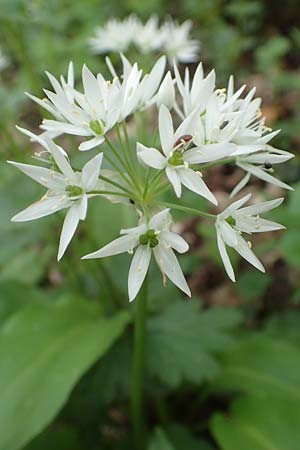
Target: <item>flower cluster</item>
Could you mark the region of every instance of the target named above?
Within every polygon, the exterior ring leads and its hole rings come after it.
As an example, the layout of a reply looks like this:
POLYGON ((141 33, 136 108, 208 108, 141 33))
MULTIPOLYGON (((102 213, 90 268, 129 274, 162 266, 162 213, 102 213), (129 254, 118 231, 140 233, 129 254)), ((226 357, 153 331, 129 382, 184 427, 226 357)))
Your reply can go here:
POLYGON ((107 54, 113 52, 126 52, 131 45, 135 46, 137 50, 144 54, 161 52, 166 55, 171 63, 174 60, 185 63, 197 61, 199 53, 200 45, 198 41, 189 37, 192 26, 192 22, 188 20, 180 24, 170 18, 160 25, 157 16, 152 16, 144 25, 136 16, 132 15, 123 20, 111 19, 102 27, 96 28, 94 37, 90 38, 89 43, 93 53, 98 54, 107 54))
POLYGON ((136 63, 132 64, 122 55, 123 73, 118 76, 110 60, 106 60, 113 79, 107 81, 102 74, 93 75, 85 65, 82 70, 83 92, 75 88, 73 66, 70 62, 67 78, 56 79, 52 74, 47 74, 54 91, 44 90, 47 98, 42 100, 29 94, 31 98, 52 115, 53 119, 44 119, 41 125, 42 133, 38 136, 23 128, 19 129, 44 148, 37 157, 42 166, 11 162, 15 166, 47 189, 43 198, 16 215, 14 221, 34 220, 61 210, 66 210, 58 251, 58 260, 63 256, 80 222, 86 218, 89 199, 99 196, 109 201, 125 203, 136 212, 138 218, 136 227, 119 231, 121 236, 102 248, 83 257, 85 259, 107 257, 125 252, 134 253, 129 273, 128 288, 130 302, 138 294, 148 270, 152 253, 166 283, 167 278, 189 296, 190 291, 174 252, 181 253, 187 252, 189 247, 186 241, 172 230, 171 209, 179 209, 214 221, 219 251, 228 276, 235 282, 235 277, 226 248, 231 247, 257 269, 264 271, 264 267, 254 254, 250 243, 244 235, 282 229, 281 225, 259 217, 264 213, 280 205, 282 198, 243 207, 250 199, 251 193, 232 203, 222 212, 213 214, 190 208, 178 203, 165 203, 163 193, 168 190, 174 191, 175 198, 181 198, 183 189, 187 189, 207 200, 216 207, 219 202, 204 178, 205 167, 220 164, 234 164, 246 173, 229 197, 235 196, 248 183, 251 176, 287 189, 292 189, 274 176, 273 165, 289 160, 293 154, 272 147, 270 141, 278 132, 266 127, 260 109, 261 99, 255 97, 255 88, 244 95, 245 85, 235 91, 233 77, 230 77, 227 88, 216 90, 214 70, 206 76, 200 63, 193 76, 186 68, 183 79, 175 62, 173 71, 165 73, 166 57, 162 56, 154 65, 150 73, 144 75, 136 63), (80 136, 84 140, 78 145, 81 152, 100 147, 100 151, 87 161, 81 170, 73 168, 71 159, 73 148, 68 153, 53 140, 65 133, 80 136), (158 110, 158 122, 150 142, 146 141, 139 131, 139 143, 131 125, 143 122, 153 117, 154 109, 158 110), (146 113, 152 107, 152 114, 146 113))

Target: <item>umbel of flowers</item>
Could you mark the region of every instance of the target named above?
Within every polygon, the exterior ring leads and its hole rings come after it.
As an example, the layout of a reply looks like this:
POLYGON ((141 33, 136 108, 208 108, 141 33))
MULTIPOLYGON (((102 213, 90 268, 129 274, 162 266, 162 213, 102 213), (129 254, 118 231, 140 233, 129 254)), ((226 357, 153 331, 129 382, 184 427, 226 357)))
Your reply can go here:
POLYGON ((53 116, 43 120, 40 127, 43 131, 39 136, 20 128, 31 140, 39 143, 44 148, 38 157, 40 165, 9 162, 46 188, 42 198, 15 216, 12 220, 21 221, 38 219, 61 210, 66 212, 59 243, 58 260, 63 256, 80 222, 86 219, 88 203, 100 195, 109 201, 125 203, 136 211, 137 221, 135 228, 120 229, 120 236, 100 249, 94 251, 82 258, 102 258, 127 252, 132 256, 128 280, 129 301, 133 301, 142 287, 152 256, 163 275, 164 280, 168 279, 190 297, 190 291, 175 254, 187 252, 189 247, 186 241, 172 230, 172 209, 178 209, 209 218, 215 229, 219 251, 228 276, 235 282, 235 276, 226 248, 231 247, 262 273, 265 268, 252 251, 250 240, 252 234, 282 229, 281 225, 262 218, 262 214, 280 205, 282 198, 246 206, 252 195, 246 195, 230 204, 230 198, 244 188, 252 176, 286 189, 292 189, 274 176, 275 166, 292 158, 292 154, 272 147, 270 141, 279 132, 268 129, 260 111, 261 99, 255 97, 255 87, 245 94, 245 85, 235 90, 233 77, 230 77, 227 88, 216 89, 214 70, 205 75, 200 63, 192 77, 187 68, 183 79, 175 62, 172 71, 165 73, 166 57, 162 56, 154 65, 150 73, 144 74, 136 62, 132 65, 122 54, 123 73, 118 76, 109 58, 107 64, 112 77, 109 81, 100 73, 95 75, 84 65, 82 69, 83 92, 74 87, 73 66, 70 62, 67 78, 57 79, 47 72, 53 90, 45 90, 46 98, 41 99, 27 94, 53 116), (236 165, 246 173, 228 197, 228 207, 216 215, 185 207, 180 201, 183 190, 188 189, 217 207, 217 199, 205 180, 205 167, 227 163, 236 165), (132 131, 131 123, 144 113, 149 108, 157 111, 157 122, 153 142, 138 142, 132 131), (73 152, 58 145, 57 140, 63 133, 81 137, 80 151, 97 150, 97 154, 89 159, 81 169, 74 167, 72 162, 73 152), (163 193, 168 190, 174 192, 174 203, 164 203, 163 193))

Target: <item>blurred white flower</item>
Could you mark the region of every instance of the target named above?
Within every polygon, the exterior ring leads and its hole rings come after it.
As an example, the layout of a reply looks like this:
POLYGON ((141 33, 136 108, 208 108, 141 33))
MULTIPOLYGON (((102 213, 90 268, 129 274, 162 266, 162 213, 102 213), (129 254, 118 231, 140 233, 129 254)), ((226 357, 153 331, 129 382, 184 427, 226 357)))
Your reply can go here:
POLYGON ((134 36, 133 35, 133 40, 135 44, 140 51, 145 54, 158 51, 162 46, 164 39, 165 34, 164 30, 160 29, 157 16, 151 16, 145 24, 139 22, 138 29, 134 36))
POLYGON ((171 64, 175 60, 181 62, 192 62, 197 61, 200 47, 199 41, 190 38, 190 34, 192 23, 188 20, 181 24, 169 17, 160 27, 157 16, 151 16, 144 25, 135 15, 131 15, 123 20, 115 19, 109 20, 104 26, 96 28, 94 36, 88 41, 93 53, 98 54, 108 54, 112 52, 126 52, 132 43, 142 53, 147 54, 161 51, 159 52, 166 54, 171 64))
POLYGON ((106 54, 112 52, 126 52, 128 48, 140 31, 140 23, 134 15, 131 15, 123 20, 111 19, 102 27, 97 27, 95 31, 95 36, 88 40, 92 51, 94 54, 106 54))
POLYGON ((173 249, 180 253, 186 252, 189 247, 185 240, 180 236, 170 231, 170 226, 171 222, 168 208, 156 214, 147 222, 140 223, 137 227, 121 230, 121 236, 99 250, 87 255, 82 259, 102 258, 127 252, 132 253, 136 248, 130 267, 128 281, 128 285, 129 301, 133 301, 137 295, 142 285, 148 270, 152 253, 162 273, 172 281, 175 285, 189 296, 191 295, 190 291, 176 257, 173 251, 173 249))
POLYGON ((61 233, 57 260, 60 260, 73 236, 80 220, 84 220, 87 212, 88 198, 93 195, 92 191, 96 189, 99 181, 99 174, 103 157, 103 153, 99 153, 85 164, 81 172, 74 172, 65 155, 61 148, 48 139, 47 144, 58 170, 52 169, 9 161, 9 162, 31 178, 47 188, 48 190, 44 196, 39 201, 34 203, 21 212, 14 216, 11 220, 17 222, 37 219, 54 213, 60 210, 68 208, 61 233))
POLYGON ((197 61, 199 57, 200 44, 198 40, 192 39, 189 37, 192 26, 190 19, 186 21, 181 24, 170 19, 163 24, 162 29, 164 36, 162 47, 162 52, 166 54, 168 58, 171 63, 175 60, 184 63, 189 63, 197 61))
POLYGON ((223 212, 218 215, 215 224, 217 235, 218 248, 225 268, 230 280, 235 281, 235 275, 226 249, 226 245, 237 251, 242 257, 259 270, 265 272, 263 265, 251 250, 251 244, 242 237, 242 233, 250 234, 284 229, 283 225, 264 219, 260 218, 259 214, 266 212, 279 206, 282 202, 284 198, 280 198, 273 200, 264 202, 251 206, 240 208, 250 199, 251 193, 228 206, 223 212))

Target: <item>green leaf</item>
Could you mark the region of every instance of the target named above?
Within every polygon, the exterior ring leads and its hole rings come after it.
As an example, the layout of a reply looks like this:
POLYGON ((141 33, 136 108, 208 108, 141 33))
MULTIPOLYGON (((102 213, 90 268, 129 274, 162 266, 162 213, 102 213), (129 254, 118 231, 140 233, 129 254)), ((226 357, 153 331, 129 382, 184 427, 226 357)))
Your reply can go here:
POLYGON ((148 447, 148 450, 175 450, 175 449, 169 441, 168 438, 162 429, 158 428, 156 428, 150 441, 150 443, 148 447))
POLYGON ((216 414, 211 421, 211 426, 212 432, 222 450, 299 450, 300 437, 299 416, 300 406, 299 402, 292 401, 285 399, 277 400, 269 396, 267 402, 263 398, 247 397, 233 403, 229 416, 221 414, 216 414))
POLYGON ((127 313, 122 313, 112 318, 102 318, 97 306, 84 301, 66 299, 48 304, 36 304, 25 308, 6 320, 0 331, 0 371, 1 375, 0 384, 1 395, 0 422, 0 450, 14 450, 23 446, 46 426, 53 418, 66 401, 71 390, 81 376, 98 358, 102 356, 121 334, 129 319, 127 313))
POLYGON ((150 373, 158 378, 167 385, 174 388, 184 380, 200 383, 217 375, 219 368, 219 364, 214 353, 225 350, 232 344, 233 340, 229 333, 239 322, 239 314, 235 310, 216 308, 204 312, 199 310, 199 302, 195 299, 187 302, 176 302, 172 304, 160 315, 149 320, 147 347, 147 362, 150 373))
POLYGON ((241 391, 265 397, 270 395, 284 398, 297 399, 300 407, 300 350, 288 342, 278 340, 259 336, 255 336, 244 340, 226 353, 223 358, 223 369, 216 384, 223 389, 241 391))

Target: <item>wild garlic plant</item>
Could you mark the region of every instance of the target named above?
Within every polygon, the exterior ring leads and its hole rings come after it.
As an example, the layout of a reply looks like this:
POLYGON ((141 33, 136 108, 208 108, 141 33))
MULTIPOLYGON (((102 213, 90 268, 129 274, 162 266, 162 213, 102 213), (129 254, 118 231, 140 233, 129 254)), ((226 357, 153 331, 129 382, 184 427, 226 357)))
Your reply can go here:
MULTIPOLYGON (((10 162, 47 189, 43 198, 18 214, 11 220, 20 221, 37 219, 61 210, 66 210, 59 246, 58 259, 62 257, 72 238, 80 221, 86 219, 89 200, 101 195, 112 202, 123 202, 136 211, 137 223, 136 228, 120 230, 121 237, 82 258, 101 258, 125 252, 133 254, 128 281, 129 301, 134 300, 142 285, 148 270, 152 254, 163 275, 189 296, 190 292, 174 252, 181 253, 188 251, 188 245, 181 236, 172 232, 172 209, 185 209, 184 205, 178 203, 170 204, 164 201, 163 192, 170 189, 179 200, 184 189, 188 189, 216 206, 217 199, 205 180, 204 168, 211 165, 232 163, 247 172, 231 194, 236 195, 248 182, 251 175, 283 188, 291 189, 273 175, 273 165, 289 160, 294 155, 270 146, 270 140, 279 132, 268 130, 260 111, 260 98, 254 98, 255 87, 244 98, 245 85, 235 91, 232 76, 226 89, 216 89, 214 70, 205 77, 201 63, 192 77, 186 68, 184 81, 175 62, 173 77, 170 70, 164 75, 166 60, 164 56, 156 62, 149 74, 143 75, 136 62, 133 66, 122 54, 123 72, 119 77, 109 59, 107 64, 113 78, 108 82, 100 72, 96 77, 84 64, 82 71, 83 93, 75 88, 73 66, 70 62, 67 80, 63 77, 58 80, 47 72, 53 91, 45 90, 46 98, 42 100, 29 94, 31 98, 52 115, 54 119, 44 119, 40 127, 44 132, 38 136, 27 130, 19 129, 43 146, 43 158, 39 157, 42 166, 10 162), (154 147, 150 142, 139 142, 129 129, 134 117, 149 108, 158 109, 158 121, 155 133, 159 134, 159 143, 154 147), (99 153, 88 161, 81 170, 72 167, 71 154, 53 141, 63 133, 83 137, 78 150, 85 151, 96 148, 99 153), (102 169, 102 161, 107 162, 111 169, 102 169)), ((283 228, 279 225, 260 218, 259 214, 279 205, 281 199, 237 210, 236 202, 217 215, 195 210, 195 214, 215 221, 219 250, 226 270, 231 279, 235 279, 230 261, 226 251, 226 245, 233 248, 244 258, 260 270, 265 270, 242 235, 283 228)), ((248 196, 241 199, 241 205, 249 200, 248 196)))
MULTIPOLYGON (((57 79, 47 72, 53 90, 45 90, 46 98, 41 99, 29 94, 30 98, 47 111, 53 118, 44 118, 40 127, 43 131, 38 135, 19 127, 32 141, 41 145, 42 151, 34 157, 39 164, 10 163, 44 187, 46 191, 42 198, 15 216, 12 221, 34 220, 61 211, 65 212, 58 250, 58 261, 62 258, 75 233, 80 221, 86 220, 89 203, 96 197, 101 197, 108 201, 125 204, 136 212, 136 227, 120 230, 120 236, 100 249, 92 249, 83 259, 108 257, 126 252, 132 258, 128 279, 129 301, 134 300, 142 288, 152 257, 161 271, 164 284, 168 279, 190 297, 191 292, 176 256, 188 251, 189 246, 182 236, 172 231, 172 211, 178 209, 207 219, 215 229, 219 252, 230 280, 236 280, 226 247, 231 247, 258 270, 266 270, 253 252, 249 240, 252 234, 282 229, 281 225, 259 216, 280 205, 282 198, 245 206, 250 201, 251 193, 232 202, 231 198, 245 187, 252 176, 286 189, 292 189, 274 176, 274 167, 294 157, 291 153, 272 147, 270 143, 277 132, 266 127, 260 109, 261 99, 255 97, 255 87, 244 96, 245 86, 235 90, 233 77, 230 77, 227 88, 216 89, 214 70, 206 76, 200 63, 193 76, 186 67, 183 79, 175 61, 173 68, 165 73, 166 57, 162 56, 154 65, 150 73, 144 75, 137 63, 132 65, 122 54, 123 71, 119 76, 108 58, 107 64, 112 77, 109 81, 100 73, 95 76, 85 64, 82 69, 83 91, 75 89, 73 63, 69 64, 68 77, 57 79), (223 211, 219 209, 216 196, 206 181, 205 169, 212 165, 234 164, 244 171, 245 175, 228 197, 228 205, 223 211), (63 149, 56 140, 65 133, 80 137, 79 152, 94 152, 81 169, 73 165, 74 149, 63 149), (185 189, 206 200, 214 213, 190 208, 179 201, 185 189), (151 141, 138 140, 132 125, 141 120, 153 131, 151 141), (173 192, 174 203, 166 202, 164 196, 165 191, 173 192)), ((143 288, 137 302, 133 378, 132 415, 138 441, 142 426, 142 381, 146 310, 146 292, 143 288)))

